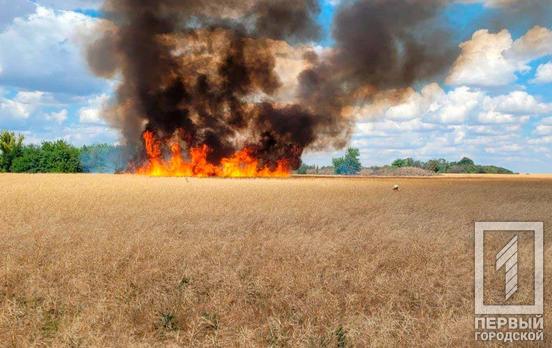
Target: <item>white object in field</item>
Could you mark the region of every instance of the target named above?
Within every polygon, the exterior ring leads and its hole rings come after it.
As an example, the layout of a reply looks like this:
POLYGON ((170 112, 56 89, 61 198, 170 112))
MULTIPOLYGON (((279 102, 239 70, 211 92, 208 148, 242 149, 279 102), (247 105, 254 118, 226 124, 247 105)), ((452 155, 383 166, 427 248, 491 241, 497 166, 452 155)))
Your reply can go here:
POLYGON ((399 191, 400 189, 399 185, 394 185, 393 190, 395 191, 399 191))

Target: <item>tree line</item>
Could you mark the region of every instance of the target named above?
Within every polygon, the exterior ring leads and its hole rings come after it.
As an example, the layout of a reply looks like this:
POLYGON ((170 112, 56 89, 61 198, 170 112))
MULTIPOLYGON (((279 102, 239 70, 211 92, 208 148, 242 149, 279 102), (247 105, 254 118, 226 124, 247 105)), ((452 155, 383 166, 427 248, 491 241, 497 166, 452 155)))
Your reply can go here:
MULTIPOLYGON (((431 172, 441 174, 451 173, 466 174, 513 174, 513 172, 505 168, 489 165, 478 165, 471 158, 465 157, 456 162, 454 161, 450 162, 444 159, 433 159, 426 161, 422 161, 411 158, 398 159, 394 161, 389 165, 378 167, 365 168, 374 171, 383 169, 387 169, 391 171, 401 168, 419 168, 431 172)), ((304 164, 295 172, 298 174, 326 173, 330 172, 337 175, 358 175, 363 169, 360 159, 360 150, 356 148, 349 148, 343 157, 333 158, 331 167, 320 167, 304 164)))
POLYGON ((450 162, 444 159, 433 159, 426 162, 413 159, 414 158, 397 159, 392 163, 392 167, 399 168, 410 167, 419 168, 438 173, 476 174, 513 174, 513 172, 507 169, 500 167, 488 165, 478 165, 471 159, 467 157, 463 157, 459 162, 450 162))
MULTIPOLYGON (((126 166, 125 148, 119 146, 104 144, 76 147, 62 140, 50 142, 44 142, 39 145, 24 145, 24 135, 17 135, 13 132, 3 131, 0 134, 0 172, 27 173, 78 173, 82 172, 101 173, 112 173, 123 170, 126 166)), ((437 173, 459 173, 512 174, 513 172, 507 169, 495 166, 478 165, 472 159, 465 157, 457 162, 450 162, 444 159, 434 159, 424 162, 412 158, 396 159, 391 165, 382 167, 372 167, 369 169, 392 168, 418 168, 437 173)), ((323 171, 339 175, 358 175, 363 169, 360 159, 360 149, 350 147, 342 157, 333 158, 331 167, 322 167, 323 171)), ((304 164, 295 172, 299 174, 318 173, 320 168, 304 164)))
POLYGON ((83 172, 112 173, 126 166, 123 159, 123 149, 118 146, 105 144, 76 147, 62 140, 44 142, 39 145, 24 145, 24 135, 17 135, 13 132, 4 131, 0 133, 0 172, 25 173, 79 173, 83 172))

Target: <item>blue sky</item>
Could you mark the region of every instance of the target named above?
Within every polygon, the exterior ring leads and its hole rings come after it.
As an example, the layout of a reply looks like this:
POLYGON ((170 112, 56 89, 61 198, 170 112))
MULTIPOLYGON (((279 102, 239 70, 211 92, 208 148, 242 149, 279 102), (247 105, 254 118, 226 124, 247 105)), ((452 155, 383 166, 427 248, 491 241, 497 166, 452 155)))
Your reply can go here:
MULTIPOLYGON (((455 160, 463 156, 470 156, 480 163, 501 165, 522 172, 552 172, 552 27, 520 19, 514 27, 484 27, 482 19, 501 7, 499 0, 466 0, 448 5, 439 20, 454 29, 454 38, 459 46, 458 58, 443 78, 418 83, 403 100, 391 103, 383 97, 357 110, 357 127, 350 144, 361 149, 363 164, 367 166, 388 163, 396 158, 409 156, 424 159, 440 157, 455 160)), ((25 133, 28 143, 62 138, 76 145, 118 141, 119 133, 102 120, 101 108, 112 95, 117 82, 98 79, 89 72, 83 53, 86 43, 93 39, 92 28, 99 14, 100 1, 96 0, 0 0, 2 11, 0 15, 0 128, 25 133)), ((322 0, 319 21, 324 30, 324 37, 315 44, 322 50, 332 48, 331 23, 338 1, 322 0)), ((307 153, 305 161, 318 164, 329 164, 338 151, 307 153)))

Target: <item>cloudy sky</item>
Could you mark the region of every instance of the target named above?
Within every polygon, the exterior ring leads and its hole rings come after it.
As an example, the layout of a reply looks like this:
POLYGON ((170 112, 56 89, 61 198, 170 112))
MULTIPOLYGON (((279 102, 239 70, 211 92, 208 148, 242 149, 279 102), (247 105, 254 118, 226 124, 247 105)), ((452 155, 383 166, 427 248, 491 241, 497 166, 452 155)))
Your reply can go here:
MULTIPOLYGON (((458 57, 447 73, 439 79, 414 86, 404 99, 391 104, 384 94, 376 101, 357 110, 358 121, 352 145, 361 148, 363 165, 385 164, 399 157, 414 157, 419 159, 442 158, 453 160, 468 156, 480 163, 501 165, 521 172, 552 172, 552 26, 552 18, 545 18, 544 24, 519 20, 514 27, 480 27, 481 19, 501 6, 509 6, 514 0, 462 0, 448 6, 441 19, 454 28, 458 48, 458 57)), ((102 1, 90 0, 0 0, 0 128, 25 133, 28 143, 62 138, 76 145, 118 141, 118 131, 110 128, 101 118, 101 106, 108 101, 117 82, 98 79, 91 74, 83 57, 84 46, 91 38, 92 28, 100 13, 98 9, 102 1)), ((338 0, 321 0, 323 9, 319 21, 326 31, 326 37, 316 44, 322 49, 332 46, 331 21, 338 0)), ((334 153, 310 153, 304 158, 309 163, 329 164, 334 153)))

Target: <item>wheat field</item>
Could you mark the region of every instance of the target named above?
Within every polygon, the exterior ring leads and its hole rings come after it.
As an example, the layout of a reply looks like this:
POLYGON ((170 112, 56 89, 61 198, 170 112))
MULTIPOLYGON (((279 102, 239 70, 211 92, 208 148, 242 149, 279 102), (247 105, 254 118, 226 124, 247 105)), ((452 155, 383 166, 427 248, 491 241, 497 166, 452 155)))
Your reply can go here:
MULTIPOLYGON (((0 346, 153 346, 250 347, 254 346, 323 347, 472 346, 474 342, 473 315, 474 221, 545 221, 545 304, 552 300, 550 283, 551 238, 547 227, 552 225, 552 178, 536 177, 340 178, 301 178, 260 180, 155 178, 121 175, 0 175, 0 346), (392 190, 395 184, 401 185, 399 193, 392 190)), ((552 311, 546 306, 546 346, 551 344, 552 311)))

